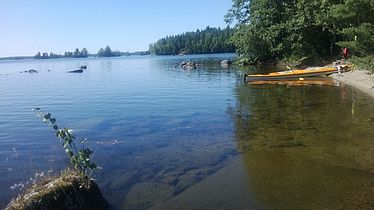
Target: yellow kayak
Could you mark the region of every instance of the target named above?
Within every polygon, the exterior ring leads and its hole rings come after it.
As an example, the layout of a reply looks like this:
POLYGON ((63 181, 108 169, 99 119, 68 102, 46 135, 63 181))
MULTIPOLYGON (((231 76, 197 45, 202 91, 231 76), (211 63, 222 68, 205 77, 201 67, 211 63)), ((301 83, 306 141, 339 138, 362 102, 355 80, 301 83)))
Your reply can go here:
POLYGON ((291 79, 295 78, 316 77, 316 76, 329 75, 338 72, 338 68, 332 67, 328 67, 330 68, 323 68, 308 70, 291 70, 276 72, 271 73, 267 74, 255 74, 249 75, 245 74, 244 79, 245 82, 254 81, 275 80, 291 79))
POLYGON ((247 83, 251 85, 277 85, 296 86, 308 86, 312 85, 323 86, 336 86, 338 85, 333 79, 325 77, 314 77, 316 78, 311 77, 313 78, 300 79, 302 78, 297 79, 293 79, 275 80, 258 80, 248 81, 247 83))

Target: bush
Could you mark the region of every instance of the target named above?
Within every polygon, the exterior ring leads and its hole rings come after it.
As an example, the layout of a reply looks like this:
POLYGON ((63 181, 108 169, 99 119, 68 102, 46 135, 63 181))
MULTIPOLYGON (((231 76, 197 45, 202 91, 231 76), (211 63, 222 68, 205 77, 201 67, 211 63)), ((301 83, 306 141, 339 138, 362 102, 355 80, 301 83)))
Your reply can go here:
POLYGON ((349 61, 357 66, 359 70, 367 70, 372 73, 374 73, 374 55, 368 55, 370 56, 361 57, 353 56, 349 61))
POLYGON ((76 138, 73 134, 71 129, 60 127, 56 122, 58 121, 54 118, 52 118, 51 114, 43 112, 37 107, 32 110, 36 112, 38 116, 43 119, 43 122, 49 125, 55 132, 57 138, 62 142, 62 146, 65 152, 70 159, 71 163, 78 172, 83 176, 90 176, 92 170, 97 168, 97 165, 91 161, 91 156, 93 152, 91 149, 85 146, 86 138, 80 139, 80 146, 79 148, 75 142, 76 138))

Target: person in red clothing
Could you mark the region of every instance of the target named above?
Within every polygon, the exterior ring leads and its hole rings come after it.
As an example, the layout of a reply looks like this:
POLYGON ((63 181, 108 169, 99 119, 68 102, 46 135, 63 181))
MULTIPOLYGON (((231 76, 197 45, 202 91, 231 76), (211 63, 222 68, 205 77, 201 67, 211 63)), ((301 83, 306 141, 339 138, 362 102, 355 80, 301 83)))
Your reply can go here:
POLYGON ((343 57, 342 62, 344 65, 347 58, 348 60, 349 52, 349 51, 347 47, 346 46, 343 50, 343 57))
POLYGON ((349 51, 347 47, 346 46, 343 50, 343 58, 346 59, 347 59, 349 55, 349 51))

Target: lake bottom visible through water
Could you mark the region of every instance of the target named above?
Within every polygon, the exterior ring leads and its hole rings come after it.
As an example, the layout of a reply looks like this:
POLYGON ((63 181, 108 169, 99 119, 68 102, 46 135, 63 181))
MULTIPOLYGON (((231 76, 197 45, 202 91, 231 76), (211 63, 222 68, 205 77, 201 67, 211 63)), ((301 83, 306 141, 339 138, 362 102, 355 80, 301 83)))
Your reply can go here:
POLYGON ((324 78, 322 82, 310 84, 283 83, 243 84, 241 76, 254 70, 234 67, 221 67, 220 60, 234 58, 232 54, 215 55, 165 56, 155 57, 151 56, 108 58, 34 60, 0 62, 0 87, 2 91, 0 103, 0 161, 0 186, 7 186, 0 192, 0 206, 4 207, 18 192, 8 189, 16 183, 26 181, 37 172, 50 171, 57 173, 70 164, 51 130, 39 120, 31 110, 32 106, 38 106, 54 115, 60 124, 73 129, 77 137, 89 137, 87 145, 94 150, 94 161, 104 169, 95 171, 94 178, 113 209, 358 209, 374 207, 374 129, 374 110, 373 99, 355 89, 324 78), (185 70, 174 67, 182 61, 192 61, 199 64, 197 70, 185 70), (81 74, 67 74, 66 71, 87 64, 87 70, 81 74), (40 70, 38 74, 18 73, 31 68, 40 70))

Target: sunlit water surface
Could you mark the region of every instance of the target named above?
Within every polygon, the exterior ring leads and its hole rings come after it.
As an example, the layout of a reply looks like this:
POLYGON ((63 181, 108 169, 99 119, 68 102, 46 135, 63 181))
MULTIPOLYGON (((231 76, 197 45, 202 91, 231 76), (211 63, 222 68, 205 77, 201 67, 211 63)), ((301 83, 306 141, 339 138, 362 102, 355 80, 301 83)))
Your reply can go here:
POLYGON ((207 55, 163 57, 142 56, 138 57, 40 60, 0 61, 0 198, 1 208, 20 191, 9 189, 14 183, 26 182, 38 172, 52 170, 56 173, 68 166, 68 161, 53 133, 31 110, 35 105, 53 114, 61 125, 74 129, 75 135, 89 138, 89 146, 94 150, 94 161, 104 169, 95 172, 94 177, 113 209, 178 209, 182 208, 209 209, 323 209, 364 208, 374 206, 374 106, 371 98, 350 87, 333 83, 335 85, 306 85, 298 86, 284 84, 246 85, 242 84, 242 76, 246 70, 221 67, 220 60, 229 58, 233 59, 233 55, 207 55), (197 70, 183 70, 174 66, 182 61, 193 61, 199 64, 197 70), (89 67, 83 74, 69 74, 65 72, 74 69, 85 64, 89 67), (19 72, 30 69, 37 69, 40 73, 34 74, 19 72))

